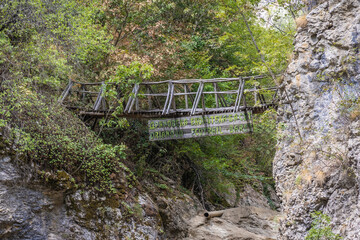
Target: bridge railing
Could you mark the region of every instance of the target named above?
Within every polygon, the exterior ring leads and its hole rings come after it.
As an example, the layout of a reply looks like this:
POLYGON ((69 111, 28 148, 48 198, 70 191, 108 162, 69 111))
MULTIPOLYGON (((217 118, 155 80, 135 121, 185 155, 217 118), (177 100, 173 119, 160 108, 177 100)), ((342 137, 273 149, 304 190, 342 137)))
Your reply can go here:
POLYGON ((196 115, 206 113, 235 112, 241 111, 250 108, 254 108, 268 107, 274 104, 276 97, 277 87, 263 88, 259 86, 253 86, 250 88, 245 84, 247 80, 264 78, 260 76, 255 77, 206 79, 193 79, 171 80, 160 82, 150 82, 138 84, 134 86, 133 90, 124 110, 124 114, 142 114, 167 116, 170 115, 196 115))
MULTIPOLYGON (((255 81, 264 78, 264 76, 253 76, 251 77, 227 78, 203 79, 190 79, 172 80, 157 82, 144 82, 139 84, 135 84, 129 97, 126 103, 123 103, 123 115, 130 116, 155 117, 193 115, 230 112, 235 112, 247 110, 251 110, 255 113, 276 105, 277 97, 277 87, 262 88, 253 84, 255 81)), ((99 83, 83 83, 70 80, 68 85, 59 98, 59 102, 71 109, 77 110, 84 115, 103 116, 106 112, 110 112, 118 106, 119 102, 110 101, 104 91, 110 88, 116 93, 119 100, 122 94, 118 85, 111 83, 97 82, 99 83)))

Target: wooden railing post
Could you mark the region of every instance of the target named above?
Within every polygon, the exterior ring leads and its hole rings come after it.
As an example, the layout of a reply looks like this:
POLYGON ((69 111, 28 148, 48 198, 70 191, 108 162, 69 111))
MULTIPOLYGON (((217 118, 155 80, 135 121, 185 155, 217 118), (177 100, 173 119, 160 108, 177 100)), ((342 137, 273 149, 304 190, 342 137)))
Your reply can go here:
POLYGON ((218 98, 217 89, 217 83, 214 82, 213 84, 215 95, 215 100, 216 108, 219 108, 218 98))
POLYGON ((188 105, 188 100, 187 91, 187 87, 185 83, 183 86, 184 87, 185 99, 185 108, 188 109, 189 108, 188 105))
POLYGON ((235 113, 235 112, 239 111, 240 106, 242 98, 243 98, 244 92, 245 81, 240 77, 239 84, 238 92, 237 93, 237 97, 235 103, 233 112, 235 113))
MULTIPOLYGON (((93 108, 94 111, 98 111, 100 106, 101 106, 103 99, 103 94, 105 87, 106 86, 104 82, 102 82, 102 84, 96 100, 93 108)), ((103 110, 105 110, 104 108, 103 110)))
POLYGON ((129 113, 130 113, 135 102, 136 97, 137 99, 138 92, 140 87, 139 84, 135 84, 133 91, 134 97, 131 96, 128 103, 129 105, 128 107, 127 105, 126 112, 129 113))
POLYGON ((69 82, 67 86, 59 98, 58 102, 60 103, 64 103, 63 102, 70 92, 71 89, 74 83, 70 78, 69 81, 69 82))
POLYGON ((197 106, 201 97, 203 90, 204 85, 202 81, 201 80, 197 91, 197 93, 193 103, 192 109, 190 115, 194 115, 195 111, 196 113, 197 106))

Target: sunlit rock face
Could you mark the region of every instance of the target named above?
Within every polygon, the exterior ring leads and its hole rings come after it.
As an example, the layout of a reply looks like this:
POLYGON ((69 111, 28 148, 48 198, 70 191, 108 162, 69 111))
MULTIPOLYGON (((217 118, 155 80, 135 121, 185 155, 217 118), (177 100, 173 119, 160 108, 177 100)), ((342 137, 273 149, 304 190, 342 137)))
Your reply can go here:
POLYGON ((320 2, 306 15, 307 25, 299 29, 295 39, 295 47, 293 59, 288 68, 281 85, 282 89, 282 101, 292 103, 282 105, 279 110, 279 138, 278 147, 274 162, 274 175, 278 194, 282 201, 282 209, 285 215, 280 228, 279 239, 299 240, 304 238, 311 227, 312 218, 310 214, 315 211, 321 211, 331 217, 331 224, 334 233, 338 234, 349 240, 360 239, 359 173, 360 167, 360 106, 359 102, 360 90, 360 0, 330 0, 320 2))

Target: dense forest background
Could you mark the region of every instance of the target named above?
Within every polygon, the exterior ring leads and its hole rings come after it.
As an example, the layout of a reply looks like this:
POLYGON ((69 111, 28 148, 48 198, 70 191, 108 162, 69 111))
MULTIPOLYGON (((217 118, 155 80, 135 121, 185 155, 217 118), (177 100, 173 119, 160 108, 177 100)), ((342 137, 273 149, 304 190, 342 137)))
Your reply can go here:
MULTIPOLYGON (((190 191, 197 195, 204 206, 224 204, 222 193, 233 187, 238 193, 247 182, 266 195, 267 189, 273 185, 272 172, 272 161, 275 150, 276 136, 276 112, 272 110, 254 118, 254 134, 202 138, 189 140, 175 140, 164 142, 149 142, 145 121, 117 118, 116 114, 100 124, 94 132, 73 114, 58 104, 57 99, 70 79, 85 82, 117 82, 123 91, 121 102, 128 96, 132 86, 135 82, 187 78, 203 78, 263 75, 269 76, 261 84, 276 85, 291 56, 293 39, 295 32, 295 18, 299 16, 304 6, 297 1, 221 0, 146 0, 0 0, 0 124, 4 145, 14 145, 25 173, 28 165, 36 169, 36 177, 49 181, 46 172, 66 173, 75 187, 92 187, 105 194, 122 194, 150 178, 160 190, 169 190, 167 179, 171 179, 181 191, 190 191), (116 187, 113 182, 115 176, 125 171, 129 180, 126 186, 116 187), (270 72, 279 77, 277 81, 272 78, 270 72), (22 165, 23 161, 32 164, 22 165)), ((253 81, 246 84, 255 85, 260 83, 253 81)))

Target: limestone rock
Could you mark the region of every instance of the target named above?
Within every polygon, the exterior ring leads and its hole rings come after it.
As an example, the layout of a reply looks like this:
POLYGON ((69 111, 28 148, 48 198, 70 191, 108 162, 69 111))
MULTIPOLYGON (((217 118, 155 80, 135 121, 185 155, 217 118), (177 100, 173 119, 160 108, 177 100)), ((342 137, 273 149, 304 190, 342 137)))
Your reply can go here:
POLYGON ((359 58, 360 40, 360 0, 328 0, 320 2, 307 16, 308 25, 300 29, 296 36, 294 58, 290 64, 283 82, 281 88, 286 90, 292 101, 293 113, 290 105, 286 104, 280 107, 278 121, 284 123, 286 127, 278 144, 274 164, 274 176, 276 183, 277 192, 282 201, 282 209, 285 215, 281 223, 278 239, 303 240, 311 226, 312 220, 309 213, 319 210, 330 216, 332 220, 331 224, 334 232, 349 240, 360 239, 359 218, 359 200, 360 140, 359 136, 360 116, 358 101, 360 90, 360 62, 359 58))
POLYGON ((235 208, 226 209, 221 217, 215 217, 207 220, 203 215, 199 215, 193 218, 190 223, 191 227, 189 231, 189 237, 185 240, 195 240, 193 239, 202 240, 229 240, 235 239, 239 240, 243 239, 250 240, 276 240, 279 216, 279 213, 268 208, 249 206, 243 206, 235 208))

